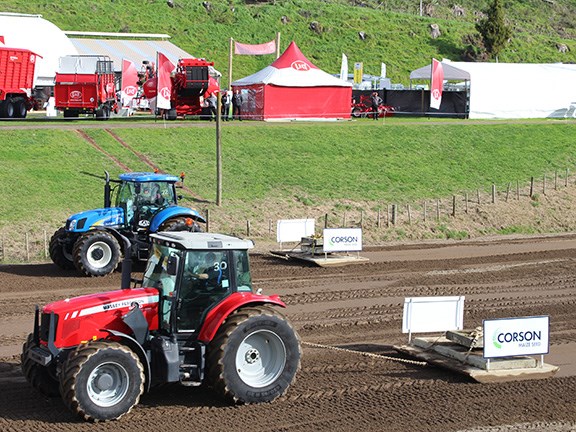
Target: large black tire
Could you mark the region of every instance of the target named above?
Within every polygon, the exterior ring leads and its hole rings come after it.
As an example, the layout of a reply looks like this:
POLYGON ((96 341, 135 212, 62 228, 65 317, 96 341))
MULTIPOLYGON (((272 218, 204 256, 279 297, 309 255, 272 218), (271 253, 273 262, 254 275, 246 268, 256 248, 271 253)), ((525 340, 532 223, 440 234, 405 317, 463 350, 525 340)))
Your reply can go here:
POLYGON ((202 228, 195 220, 192 226, 192 230, 187 224, 186 226, 185 218, 180 217, 178 218, 173 218, 166 221, 159 226, 158 232, 165 231, 183 231, 202 232, 202 228))
POLYGON ((69 244, 62 241, 66 236, 66 230, 62 227, 57 230, 50 239, 49 246, 49 253, 52 260, 57 266, 65 270, 70 270, 75 268, 73 254, 73 244, 69 244))
POLYGON ((7 99, 8 100, 0 101, 0 118, 13 118, 14 116, 14 106, 11 100, 7 99))
POLYGON ((79 112, 75 110, 65 110, 63 113, 63 117, 66 118, 70 119, 71 118, 76 118, 79 116, 79 112))
POLYGON ((59 390, 59 383, 57 379, 53 377, 47 367, 41 365, 30 359, 28 355, 29 350, 34 346, 33 334, 29 334, 26 341, 23 345, 21 357, 21 368, 24 376, 29 383, 42 394, 49 397, 56 397, 60 395, 59 390))
POLYGON ((114 236, 108 232, 101 230, 94 230, 82 235, 74 244, 73 252, 74 262, 77 269, 84 274, 88 276, 103 276, 112 273, 118 265, 121 255, 120 245, 114 236))
POLYGON ((21 99, 20 99, 14 102, 14 118, 22 118, 20 119, 26 118, 27 114, 27 109, 25 100, 21 99))
POLYGON ((283 395, 294 381, 297 372, 300 368, 301 350, 299 337, 291 325, 282 314, 267 306, 256 306, 240 309, 233 313, 222 325, 208 348, 207 360, 208 378, 215 391, 228 400, 235 404, 269 402, 283 395))
POLYGON ((116 342, 102 341, 93 341, 80 345, 69 356, 62 368, 60 380, 60 391, 64 402, 72 412, 74 412, 86 421, 103 421, 114 420, 129 412, 138 402, 144 390, 144 369, 137 355, 127 347, 116 342))

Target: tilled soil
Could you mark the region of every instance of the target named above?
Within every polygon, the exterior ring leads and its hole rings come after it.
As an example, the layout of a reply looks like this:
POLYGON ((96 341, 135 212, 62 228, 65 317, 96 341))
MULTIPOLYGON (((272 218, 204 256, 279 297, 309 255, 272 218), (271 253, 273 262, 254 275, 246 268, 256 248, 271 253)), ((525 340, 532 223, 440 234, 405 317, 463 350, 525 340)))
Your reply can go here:
POLYGON ((165 386, 143 396, 139 405, 118 421, 95 425, 84 423, 68 412, 60 399, 44 398, 26 382, 20 371, 19 356, 21 346, 32 327, 34 305, 81 294, 116 289, 121 277, 117 274, 102 278, 85 278, 59 270, 51 264, 0 266, 0 431, 158 430, 170 432, 188 430, 241 431, 576 431, 576 276, 573 271, 576 258, 576 235, 451 243, 424 244, 373 249, 361 254, 371 260, 367 263, 333 268, 319 268, 300 261, 288 261, 265 254, 252 256, 252 268, 255 285, 267 294, 278 293, 288 305, 285 312, 299 333, 303 343, 302 369, 286 396, 268 405, 229 406, 205 388, 165 386), (398 353, 393 347, 407 343, 407 335, 400 332, 404 297, 465 295, 464 328, 473 329, 485 319, 521 316, 550 315, 550 354, 545 357, 546 362, 561 367, 553 378, 481 385, 465 376, 429 365, 421 365, 398 353), (345 349, 321 348, 314 344, 345 349), (379 354, 385 358, 365 354, 379 354))

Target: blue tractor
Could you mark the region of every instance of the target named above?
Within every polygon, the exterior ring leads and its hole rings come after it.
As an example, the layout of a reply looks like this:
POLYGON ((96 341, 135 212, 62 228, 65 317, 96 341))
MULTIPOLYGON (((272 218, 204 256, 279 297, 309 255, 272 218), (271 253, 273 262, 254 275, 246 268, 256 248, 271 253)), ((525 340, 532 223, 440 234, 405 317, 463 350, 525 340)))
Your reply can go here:
POLYGON ((136 172, 120 174, 119 180, 112 180, 106 171, 104 194, 104 208, 90 210, 75 214, 68 218, 65 226, 57 230, 50 240, 49 249, 51 258, 55 264, 64 269, 75 269, 88 276, 103 276, 115 271, 122 256, 129 253, 132 259, 144 260, 148 259, 150 248, 150 234, 162 231, 201 231, 199 223, 206 223, 205 219, 195 210, 183 207, 177 205, 176 184, 184 177, 146 172, 136 172), (121 236, 128 238, 131 245, 127 246, 121 236), (115 207, 110 206, 115 196, 115 207), (111 187, 111 183, 116 183, 116 187, 111 187))

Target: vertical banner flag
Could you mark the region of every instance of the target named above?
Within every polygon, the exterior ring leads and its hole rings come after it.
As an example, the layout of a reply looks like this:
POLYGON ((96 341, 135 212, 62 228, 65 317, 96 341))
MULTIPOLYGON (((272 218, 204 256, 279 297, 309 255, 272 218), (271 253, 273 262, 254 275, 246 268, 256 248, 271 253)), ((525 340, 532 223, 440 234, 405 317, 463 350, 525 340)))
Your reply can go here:
POLYGON ((387 74, 386 68, 386 64, 382 62, 381 65, 381 72, 380 77, 382 78, 386 78, 386 72, 387 74))
POLYGON ((156 107, 159 109, 171 109, 171 93, 172 89, 171 74, 175 68, 174 64, 162 53, 158 52, 158 65, 157 100, 156 107))
POLYGON ((361 62, 356 62, 354 65, 354 84, 358 84, 362 83, 363 75, 363 63, 361 62))
POLYGON ((121 81, 122 85, 121 98, 121 102, 123 107, 129 107, 133 99, 136 95, 138 90, 138 72, 135 65, 132 61, 123 58, 122 65, 122 74, 121 81))
POLYGON ((430 104, 430 108, 439 109, 440 107, 442 95, 444 77, 443 68, 441 63, 435 59, 432 59, 431 82, 430 104))
POLYGON ((257 55, 274 54, 276 51, 276 40, 271 41, 263 44, 257 44, 253 45, 249 44, 244 44, 234 41, 235 53, 237 55, 257 55))
POLYGON ((342 57, 340 73, 340 79, 344 81, 347 81, 348 77, 348 61, 347 57, 343 52, 342 57))

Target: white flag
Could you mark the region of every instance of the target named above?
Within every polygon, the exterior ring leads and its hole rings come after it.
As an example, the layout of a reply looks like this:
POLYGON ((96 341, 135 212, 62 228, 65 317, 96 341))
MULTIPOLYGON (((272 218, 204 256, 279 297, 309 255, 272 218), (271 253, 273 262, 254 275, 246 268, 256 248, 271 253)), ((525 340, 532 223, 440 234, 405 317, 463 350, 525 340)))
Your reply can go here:
POLYGON ((382 78, 386 78, 386 65, 385 63, 381 63, 381 72, 380 77, 382 78))
POLYGON ((343 52, 342 57, 342 59, 340 73, 340 79, 346 81, 347 81, 348 77, 348 61, 347 57, 343 52))

